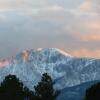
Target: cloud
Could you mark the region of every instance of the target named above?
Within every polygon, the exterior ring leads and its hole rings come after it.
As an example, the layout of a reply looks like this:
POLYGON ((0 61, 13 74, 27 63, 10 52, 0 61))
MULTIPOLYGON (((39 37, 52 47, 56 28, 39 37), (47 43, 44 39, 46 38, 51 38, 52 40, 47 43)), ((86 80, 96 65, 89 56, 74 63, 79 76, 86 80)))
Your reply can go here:
POLYGON ((87 23, 87 28, 92 30, 93 31, 99 31, 100 33, 100 21, 99 20, 97 21, 92 21, 89 23, 87 23))
POLYGON ((79 17, 81 16, 81 17, 85 15, 92 16, 96 16, 100 15, 100 8, 99 4, 100 6, 100 1, 98 0, 84 0, 82 3, 75 8, 70 10, 72 11, 71 12, 75 15, 79 17))
POLYGON ((99 43, 100 39, 100 21, 91 21, 89 22, 89 21, 84 24, 85 28, 85 32, 81 34, 78 35, 81 40, 84 41, 88 41, 86 42, 90 41, 94 41, 94 42, 98 41, 99 43))
POLYGON ((82 14, 83 14, 83 11, 86 15, 86 12, 94 11, 94 12, 96 11, 97 12, 100 7, 99 6, 100 3, 99 0, 85 0, 82 4, 81 0, 78 0, 73 3, 71 2, 74 0, 56 0, 58 1, 50 0, 41 0, 43 1, 39 0, 0 0, 0 10, 3 10, 4 12, 4 9, 7 10, 19 9, 19 12, 21 8, 23 12, 27 11, 26 12, 30 11, 28 12, 38 9, 36 10, 40 9, 45 8, 49 10, 48 7, 52 9, 52 6, 58 6, 66 9, 70 11, 70 13, 77 14, 75 15, 82 14))
MULTIPOLYGON (((71 16, 72 15, 70 11, 69 10, 62 7, 61 6, 53 5, 54 6, 50 6, 39 9, 37 14, 36 17, 37 18, 41 18, 39 19, 43 18, 47 18, 45 19, 50 18, 57 20, 55 19, 60 19, 57 21, 64 20, 65 20, 67 16, 71 16)), ((33 17, 35 17, 34 14, 33 17)))
POLYGON ((99 13, 100 15, 100 0, 85 0, 79 7, 79 8, 82 12, 95 13, 99 13))
POLYGON ((88 42, 92 41, 96 41, 95 42, 97 41, 100 42, 100 34, 94 34, 96 33, 92 34, 86 34, 81 36, 81 40, 84 41, 88 42))
POLYGON ((71 34, 74 38, 76 38, 81 42, 93 42, 91 43, 96 42, 100 42, 100 20, 99 19, 94 17, 93 18, 89 17, 88 19, 88 15, 86 18, 80 18, 77 20, 78 19, 74 19, 72 23, 70 21, 69 27, 67 24, 63 27, 65 28, 63 28, 66 33, 67 35, 67 33, 71 34), (75 24, 76 22, 77 24, 78 25, 75 24))
POLYGON ((96 50, 93 51, 85 48, 82 48, 78 50, 74 50, 70 53, 74 56, 79 57, 91 57, 100 58, 100 49, 96 50))
MULTIPOLYGON (((84 0, 83 2, 80 0, 72 1, 74 0, 0 0, 0 44, 4 46, 4 48, 0 49, 0 51, 4 53, 0 55, 4 56, 3 55, 9 56, 13 53, 18 52, 26 48, 37 48, 41 46, 42 47, 63 47, 67 50, 68 49, 70 49, 74 51, 76 48, 80 48, 83 47, 88 49, 93 48, 98 49, 97 42, 99 46, 100 38, 100 24, 99 9, 99 5, 98 7, 99 1, 97 0, 84 0)), ((25 60, 27 57, 27 55, 25 55, 25 60)))
POLYGON ((86 0, 80 5, 79 9, 81 9, 83 11, 90 11, 92 7, 93 3, 92 5, 93 2, 90 0, 86 0))
POLYGON ((0 0, 0 9, 13 9, 26 8, 31 8, 42 7, 46 5, 47 5, 47 4, 46 0, 41 0, 43 1, 39 0, 0 0))

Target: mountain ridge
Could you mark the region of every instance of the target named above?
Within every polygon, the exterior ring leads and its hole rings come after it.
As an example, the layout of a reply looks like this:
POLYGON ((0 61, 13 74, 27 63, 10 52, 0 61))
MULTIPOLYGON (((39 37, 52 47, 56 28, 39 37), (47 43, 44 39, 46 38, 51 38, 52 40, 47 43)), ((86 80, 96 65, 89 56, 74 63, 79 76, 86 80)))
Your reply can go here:
POLYGON ((76 58, 64 52, 60 51, 58 50, 60 49, 52 48, 44 48, 46 49, 30 50, 25 50, 22 52, 16 55, 13 59, 9 60, 9 64, 8 64, 4 67, 0 68, 0 80, 1 82, 4 78, 6 76, 10 74, 16 75, 24 84, 25 85, 31 89, 32 89, 34 84, 35 86, 40 79, 41 79, 41 75, 46 72, 54 79, 52 80, 56 80, 55 88, 64 89, 62 88, 74 86, 82 83, 96 80, 100 80, 99 73, 100 75, 100 61, 99 59, 89 58, 76 58))

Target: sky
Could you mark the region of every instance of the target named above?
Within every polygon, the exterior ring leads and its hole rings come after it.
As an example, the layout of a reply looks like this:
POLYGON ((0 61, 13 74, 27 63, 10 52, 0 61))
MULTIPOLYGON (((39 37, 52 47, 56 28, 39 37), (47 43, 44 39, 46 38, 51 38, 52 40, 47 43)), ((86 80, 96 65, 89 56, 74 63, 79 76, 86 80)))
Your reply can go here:
POLYGON ((91 57, 100 58, 100 0, 0 0, 0 59, 13 56, 14 55, 26 49, 48 48, 58 48, 64 50, 68 53, 74 56, 79 57, 91 57))

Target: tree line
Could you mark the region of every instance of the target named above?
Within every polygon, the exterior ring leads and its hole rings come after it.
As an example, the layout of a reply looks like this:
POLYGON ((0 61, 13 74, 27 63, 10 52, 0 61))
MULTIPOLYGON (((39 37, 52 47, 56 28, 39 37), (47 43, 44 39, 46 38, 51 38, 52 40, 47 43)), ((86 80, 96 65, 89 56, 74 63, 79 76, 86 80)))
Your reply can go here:
MULTIPOLYGON (((60 91, 61 90, 55 90, 53 87, 54 84, 52 78, 46 73, 45 72, 42 76, 40 83, 39 81, 38 83, 35 87, 34 85, 33 91, 29 90, 28 88, 24 86, 22 82, 14 75, 10 75, 6 76, 4 80, 3 81, 2 83, 1 81, 0 88, 0 100, 57 100, 58 95, 59 97, 60 91)), ((93 85, 89 88, 86 90, 85 97, 84 96, 83 100, 100 100, 100 83, 96 83, 98 84, 93 85)))
POLYGON ((53 87, 53 82, 51 77, 46 73, 45 72, 42 76, 40 83, 39 81, 36 87, 35 85, 33 91, 29 90, 28 88, 24 86, 22 82, 14 75, 10 75, 6 76, 2 83, 0 85, 0 100, 56 100, 57 96, 61 93, 60 92, 59 90, 55 90, 53 87))

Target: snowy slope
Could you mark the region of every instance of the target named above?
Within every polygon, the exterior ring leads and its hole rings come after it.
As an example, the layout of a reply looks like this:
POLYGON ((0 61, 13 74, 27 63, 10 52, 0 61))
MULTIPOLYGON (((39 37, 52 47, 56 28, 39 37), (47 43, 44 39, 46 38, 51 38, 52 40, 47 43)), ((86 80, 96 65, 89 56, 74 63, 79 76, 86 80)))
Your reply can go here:
POLYGON ((33 86, 40 80, 41 76, 44 72, 48 72, 52 77, 55 81, 56 82, 55 87, 62 89, 66 87, 69 87, 84 83, 85 82, 97 80, 100 80, 100 59, 76 58, 58 49, 54 48, 46 48, 44 49, 33 50, 27 51, 29 50, 24 51, 21 53, 20 53, 14 57, 12 58, 14 59, 9 60, 9 64, 8 64, 0 69, 0 81, 2 81, 6 75, 11 74, 12 74, 16 75, 19 79, 23 81, 25 85, 32 89, 33 86))

